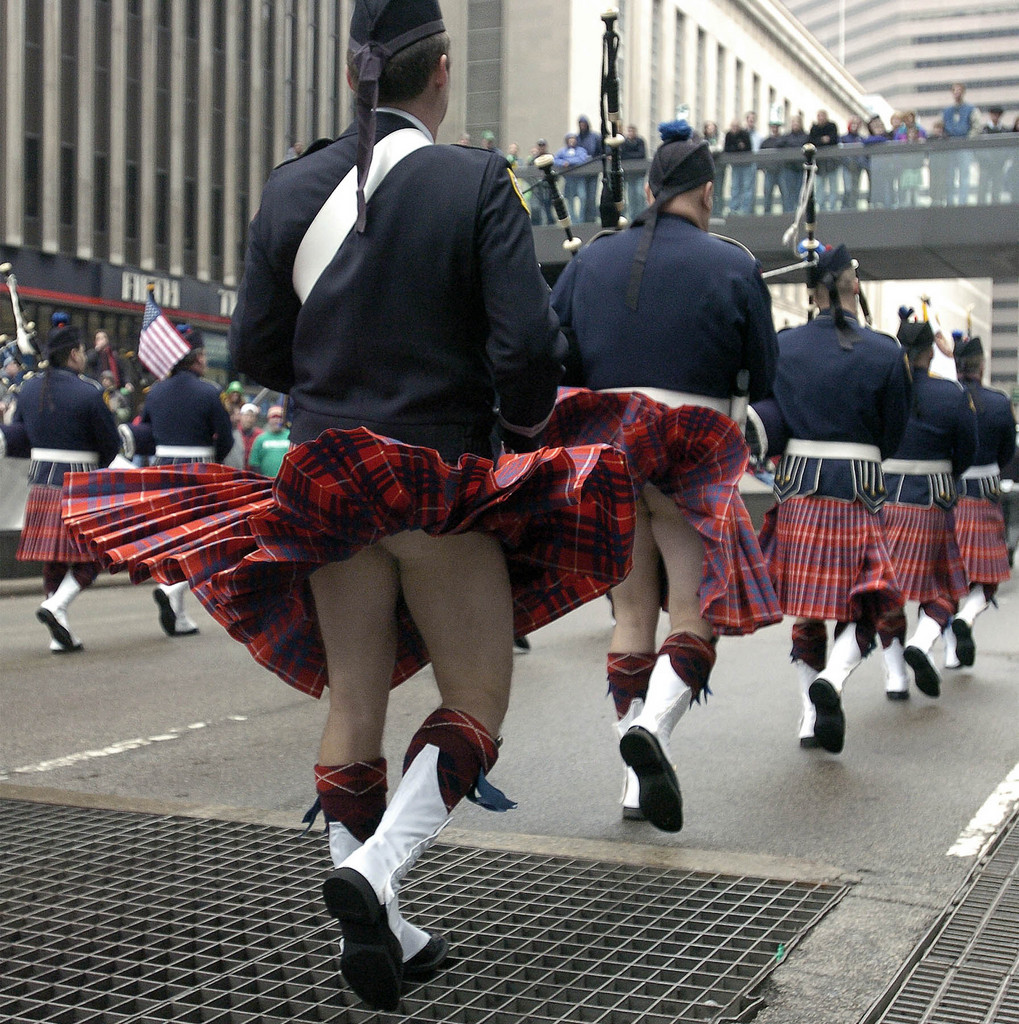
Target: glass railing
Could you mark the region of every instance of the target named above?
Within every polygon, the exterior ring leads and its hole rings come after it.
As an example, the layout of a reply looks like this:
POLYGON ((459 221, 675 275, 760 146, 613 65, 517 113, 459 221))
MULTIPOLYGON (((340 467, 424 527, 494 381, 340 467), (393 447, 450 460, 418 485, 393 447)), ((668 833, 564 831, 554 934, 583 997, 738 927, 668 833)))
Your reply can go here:
MULTIPOLYGON (((841 146, 818 150, 815 195, 818 211, 857 211, 955 206, 1019 205, 1019 133, 985 134, 966 139, 930 139, 916 143, 896 141, 841 146)), ((794 214, 803 176, 803 156, 800 148, 764 149, 754 154, 716 154, 715 217, 794 214)), ((600 159, 559 172, 559 187, 567 203, 574 224, 598 223, 602 167, 600 159)), ((538 169, 519 165, 516 169, 535 225, 556 223, 548 186, 538 169)), ((623 161, 627 217, 644 208, 643 185, 650 161, 623 161)))

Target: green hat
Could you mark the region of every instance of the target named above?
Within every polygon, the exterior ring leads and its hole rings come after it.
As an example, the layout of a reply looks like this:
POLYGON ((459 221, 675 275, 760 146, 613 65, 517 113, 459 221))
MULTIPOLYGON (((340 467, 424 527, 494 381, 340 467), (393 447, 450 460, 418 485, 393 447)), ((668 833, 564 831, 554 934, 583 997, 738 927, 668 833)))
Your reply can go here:
POLYGON ((243 387, 239 381, 231 381, 226 389, 227 393, 243 393, 243 387))

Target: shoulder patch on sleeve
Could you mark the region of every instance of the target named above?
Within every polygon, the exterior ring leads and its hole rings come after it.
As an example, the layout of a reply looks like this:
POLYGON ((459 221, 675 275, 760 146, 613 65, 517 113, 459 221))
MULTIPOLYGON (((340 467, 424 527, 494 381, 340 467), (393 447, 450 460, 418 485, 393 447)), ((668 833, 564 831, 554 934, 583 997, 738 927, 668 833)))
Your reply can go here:
POLYGON ((512 168, 507 165, 506 170, 510 180, 511 186, 513 189, 525 211, 529 213, 529 209, 520 190, 517 178, 513 172, 512 168))

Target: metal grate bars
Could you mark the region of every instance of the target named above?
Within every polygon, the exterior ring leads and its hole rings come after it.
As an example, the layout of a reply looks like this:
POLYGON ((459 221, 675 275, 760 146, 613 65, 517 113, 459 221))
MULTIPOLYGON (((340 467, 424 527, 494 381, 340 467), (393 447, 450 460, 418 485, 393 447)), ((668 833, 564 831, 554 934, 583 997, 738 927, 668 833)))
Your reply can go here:
POLYGON ((318 903, 318 880, 329 864, 323 839, 262 826, 0 801, 7 855, 0 865, 0 908, 5 926, 0 939, 0 1018, 13 1024, 191 1024, 358 1024, 369 1021, 457 1024, 631 1024, 680 1024, 736 1016, 754 1005, 753 992, 798 938, 845 894, 845 887, 654 869, 554 857, 436 846, 421 860, 401 896, 405 911, 424 927, 448 934, 456 957, 437 979, 406 991, 398 1014, 377 1014, 364 1008, 337 978, 337 930, 318 903))

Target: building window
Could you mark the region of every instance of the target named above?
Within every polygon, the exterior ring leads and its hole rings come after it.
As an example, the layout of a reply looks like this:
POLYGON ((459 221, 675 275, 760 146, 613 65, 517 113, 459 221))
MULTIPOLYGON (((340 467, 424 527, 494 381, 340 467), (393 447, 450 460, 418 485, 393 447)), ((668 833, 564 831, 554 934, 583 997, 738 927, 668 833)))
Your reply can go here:
POLYGON ((60 155, 60 224, 65 227, 73 227, 75 223, 76 201, 76 152, 74 147, 66 144, 61 146, 60 155))
POLYGON ((127 162, 125 169, 125 236, 128 240, 135 241, 138 237, 139 189, 139 176, 137 163, 127 162))
POLYGON ((24 144, 24 185, 23 206, 25 218, 39 218, 40 142, 38 136, 30 135, 25 137, 24 144))
POLYGON ((156 176, 155 215, 155 241, 157 245, 164 246, 168 244, 169 230, 169 179, 167 171, 159 171, 156 176))
POLYGON ((94 194, 93 215, 94 231, 104 234, 108 229, 108 163, 107 156, 102 153, 96 153, 94 160, 94 194))

